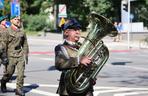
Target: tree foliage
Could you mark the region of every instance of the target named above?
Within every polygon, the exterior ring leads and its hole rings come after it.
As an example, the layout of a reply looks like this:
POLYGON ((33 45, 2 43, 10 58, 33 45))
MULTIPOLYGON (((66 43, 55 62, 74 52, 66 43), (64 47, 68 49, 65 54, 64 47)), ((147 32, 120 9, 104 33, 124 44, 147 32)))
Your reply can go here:
POLYGON ((10 14, 10 1, 9 0, 5 0, 4 3, 4 8, 0 9, 0 14, 2 15, 6 15, 10 14))
MULTIPOLYGON (((50 7, 55 5, 53 4, 66 4, 67 8, 68 18, 74 17, 78 19, 84 27, 87 23, 87 21, 85 21, 89 13, 94 11, 98 13, 99 14, 103 15, 108 18, 112 20, 121 21, 121 0, 20 0, 21 4, 21 9, 23 14, 34 15, 41 14, 39 15, 43 14, 43 15, 47 14, 48 11, 45 11, 50 7)), ((145 26, 148 26, 148 18, 147 20, 148 14, 148 0, 137 0, 133 2, 131 2, 131 13, 135 15, 134 16, 133 22, 144 22, 145 26)))
POLYGON ((23 13, 29 14, 30 16, 30 14, 34 15, 42 13, 42 12, 47 9, 45 8, 49 8, 51 5, 52 7, 53 1, 51 2, 48 1, 50 0, 20 0, 21 6, 21 10, 22 8, 23 13))
POLYGON ((148 1, 146 0, 138 0, 134 2, 131 2, 131 13, 134 14, 134 18, 133 18, 132 22, 144 22, 144 25, 147 26, 148 26, 148 6, 147 8, 148 4, 148 1))

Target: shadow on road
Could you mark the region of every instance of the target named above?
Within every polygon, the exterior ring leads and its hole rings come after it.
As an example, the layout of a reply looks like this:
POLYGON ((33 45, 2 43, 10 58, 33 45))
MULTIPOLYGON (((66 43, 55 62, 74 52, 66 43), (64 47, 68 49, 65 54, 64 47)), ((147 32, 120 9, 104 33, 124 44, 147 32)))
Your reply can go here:
POLYGON ((37 84, 30 84, 32 85, 24 86, 23 90, 24 88, 25 93, 29 92, 33 89, 35 89, 39 87, 39 85, 37 84))
POLYGON ((126 65, 128 63, 133 63, 130 61, 126 61, 128 62, 116 62, 110 63, 113 65, 126 65))
POLYGON ((51 71, 58 70, 54 67, 56 66, 50 66, 48 69, 48 71, 51 71))

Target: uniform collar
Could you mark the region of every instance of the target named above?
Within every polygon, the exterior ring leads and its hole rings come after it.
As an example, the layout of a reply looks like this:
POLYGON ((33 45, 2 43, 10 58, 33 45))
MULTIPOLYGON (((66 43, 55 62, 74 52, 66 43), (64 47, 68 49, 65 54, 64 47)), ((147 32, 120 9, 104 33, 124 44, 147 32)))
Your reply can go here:
POLYGON ((17 32, 20 32, 20 29, 14 26, 11 26, 11 29, 17 32))
POLYGON ((65 39, 65 42, 69 45, 75 45, 76 43, 77 42, 73 42, 65 39))
POLYGON ((79 49, 80 47, 78 44, 78 42, 73 42, 66 40, 64 41, 64 45, 68 45, 69 47, 79 49))

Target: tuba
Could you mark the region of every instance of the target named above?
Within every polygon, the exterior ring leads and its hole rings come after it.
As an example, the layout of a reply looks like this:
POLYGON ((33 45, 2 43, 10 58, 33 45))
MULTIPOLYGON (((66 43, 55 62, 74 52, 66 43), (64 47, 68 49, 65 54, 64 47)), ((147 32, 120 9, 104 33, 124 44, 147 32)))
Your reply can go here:
POLYGON ((67 71, 65 77, 66 83, 66 87, 69 92, 76 93, 81 93, 87 90, 91 83, 90 81, 96 79, 96 77, 104 65, 107 61, 109 57, 109 52, 107 47, 106 47, 101 39, 106 36, 108 35, 112 37, 116 36, 118 32, 117 31, 113 24, 112 24, 110 20, 102 16, 95 13, 91 13, 88 18, 89 22, 89 26, 88 33, 87 37, 85 37, 83 42, 78 51, 78 55, 80 59, 83 56, 87 56, 91 58, 92 60, 91 64, 90 64, 87 66, 80 64, 78 67, 67 71))

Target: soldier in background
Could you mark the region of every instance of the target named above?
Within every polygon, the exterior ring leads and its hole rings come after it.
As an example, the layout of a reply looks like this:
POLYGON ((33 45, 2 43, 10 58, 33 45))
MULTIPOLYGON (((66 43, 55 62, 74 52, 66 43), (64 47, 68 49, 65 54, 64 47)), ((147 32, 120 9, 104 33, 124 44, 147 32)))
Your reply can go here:
POLYGON ((8 29, 9 35, 9 39, 7 51, 8 58, 9 62, 7 67, 7 71, 6 74, 3 75, 1 82, 1 91, 3 92, 7 92, 6 84, 11 78, 14 73, 16 68, 17 68, 17 80, 15 94, 21 96, 25 96, 25 93, 23 91, 24 78, 25 62, 27 65, 28 61, 28 56, 29 50, 27 40, 26 34, 21 29, 21 24, 20 17, 18 16, 12 16, 10 22, 11 20, 11 25, 8 29))
POLYGON ((3 64, 4 66, 4 73, 5 73, 7 68, 6 68, 8 63, 7 52, 5 51, 7 51, 8 37, 9 36, 8 33, 6 25, 7 20, 6 22, 7 16, 2 16, 1 14, 0 19, 0 65, 3 64))

